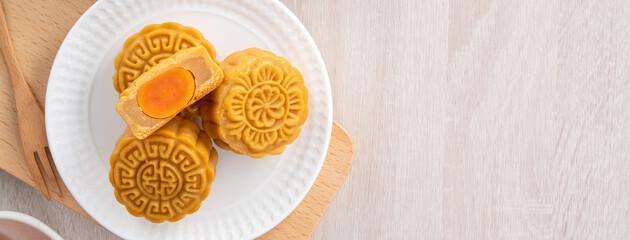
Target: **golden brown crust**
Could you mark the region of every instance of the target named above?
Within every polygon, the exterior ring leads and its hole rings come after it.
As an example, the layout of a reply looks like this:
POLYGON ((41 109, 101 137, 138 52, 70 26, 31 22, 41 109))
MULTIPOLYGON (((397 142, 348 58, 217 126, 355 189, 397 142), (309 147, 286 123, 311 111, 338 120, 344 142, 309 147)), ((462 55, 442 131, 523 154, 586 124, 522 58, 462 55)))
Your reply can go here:
POLYGON ((177 117, 145 140, 136 139, 128 128, 118 140, 110 159, 111 170, 109 175, 111 184, 114 186, 116 199, 125 206, 129 213, 138 217, 144 217, 152 222, 176 221, 198 210, 202 202, 208 195, 210 191, 210 185, 214 178, 218 158, 209 138, 193 121, 177 117))
POLYGON ((203 120, 204 129, 219 147, 229 149, 240 154, 246 154, 255 158, 259 158, 283 152, 286 146, 294 141, 300 133, 300 128, 306 120, 308 113, 308 92, 305 86, 302 76, 298 70, 290 65, 285 59, 267 51, 255 48, 251 48, 242 51, 236 52, 227 57, 220 65, 225 75, 223 83, 200 103, 200 113, 203 120))
POLYGON ((167 22, 159 25, 155 24, 149 25, 145 27, 139 32, 128 38, 123 45, 123 49, 117 56, 114 63, 116 72, 113 78, 114 88, 120 93, 124 91, 136 78, 156 64, 181 50, 191 47, 200 46, 205 48, 215 63, 219 63, 216 59, 216 54, 213 45, 205 39, 199 31, 191 27, 185 27, 177 23, 167 22))

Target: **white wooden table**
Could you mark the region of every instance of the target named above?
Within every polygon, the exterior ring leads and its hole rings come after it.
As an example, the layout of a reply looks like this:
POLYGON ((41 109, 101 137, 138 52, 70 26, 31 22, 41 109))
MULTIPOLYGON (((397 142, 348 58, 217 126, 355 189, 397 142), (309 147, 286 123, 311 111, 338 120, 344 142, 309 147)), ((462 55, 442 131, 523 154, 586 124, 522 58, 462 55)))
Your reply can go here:
MULTIPOLYGON (((533 0, 518 1, 498 0, 404 1, 286 1, 285 4, 301 19, 319 46, 329 71, 334 99, 334 118, 353 134, 356 152, 353 169, 314 234, 314 239, 627 239, 630 232, 630 1, 618 0, 565 1, 533 0)), ((55 202, 46 202, 38 192, 0 170, 0 210, 15 210, 36 216, 68 239, 112 239, 114 235, 55 202)), ((1 72, 0 77, 4 86, 10 86, 7 73, 1 72)), ((0 89, 0 95, 11 95, 10 89, 0 89)), ((6 123, 0 123, 1 128, 16 128, 6 123)))

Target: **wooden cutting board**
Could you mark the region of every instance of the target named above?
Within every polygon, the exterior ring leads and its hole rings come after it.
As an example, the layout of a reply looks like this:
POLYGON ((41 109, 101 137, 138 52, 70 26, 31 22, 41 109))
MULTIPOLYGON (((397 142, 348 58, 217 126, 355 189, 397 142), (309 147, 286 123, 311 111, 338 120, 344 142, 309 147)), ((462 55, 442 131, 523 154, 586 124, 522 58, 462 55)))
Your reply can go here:
MULTIPOLYGON (((46 85, 50 69, 59 46, 74 23, 94 1, 90 0, 69 0, 47 1, 33 0, 11 1, 1 0, 4 7, 8 25, 17 54, 26 78, 41 105, 44 105, 46 85)), ((353 159, 354 149, 351 137, 338 123, 334 122, 330 144, 324 165, 316 180, 314 185, 300 205, 282 222, 259 239, 306 239, 310 237, 349 172, 353 159)), ((4 61, 0 57, 0 154, 0 168, 28 184, 34 186, 34 182, 28 168, 22 152, 17 125, 15 108, 9 75, 4 61)), ((52 198, 89 219, 94 221, 79 205, 68 191, 62 181, 58 178, 62 191, 61 195, 51 194, 52 198)))

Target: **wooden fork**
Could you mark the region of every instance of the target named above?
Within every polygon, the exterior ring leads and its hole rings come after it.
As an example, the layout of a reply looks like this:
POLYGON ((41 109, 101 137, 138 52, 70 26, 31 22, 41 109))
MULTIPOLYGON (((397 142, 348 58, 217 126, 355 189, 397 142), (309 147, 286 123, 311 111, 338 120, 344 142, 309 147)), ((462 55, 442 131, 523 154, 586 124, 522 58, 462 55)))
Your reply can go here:
POLYGON ((7 26, 2 4, 0 1, 0 46, 11 76, 15 101, 16 105, 18 125, 23 149, 31 174, 39 190, 47 200, 50 200, 50 194, 42 173, 38 164, 38 160, 45 171, 48 183, 56 194, 61 196, 61 192, 52 167, 52 159, 48 147, 48 143, 45 130, 44 112, 36 99, 24 77, 14 51, 7 26))

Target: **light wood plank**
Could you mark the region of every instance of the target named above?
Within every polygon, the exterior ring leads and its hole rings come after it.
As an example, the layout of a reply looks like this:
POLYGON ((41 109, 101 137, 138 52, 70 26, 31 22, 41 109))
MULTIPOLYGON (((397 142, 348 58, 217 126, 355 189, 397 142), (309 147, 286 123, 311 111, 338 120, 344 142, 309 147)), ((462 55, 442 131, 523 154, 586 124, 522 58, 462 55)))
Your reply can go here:
POLYGON ((629 235, 630 217, 630 151, 629 104, 630 24, 629 1, 542 1, 453 0, 445 1, 286 1, 288 5, 304 23, 318 43, 329 69, 335 103, 335 118, 347 128, 354 137, 357 151, 355 164, 346 182, 313 236, 314 239, 573 239, 624 239, 629 235))

